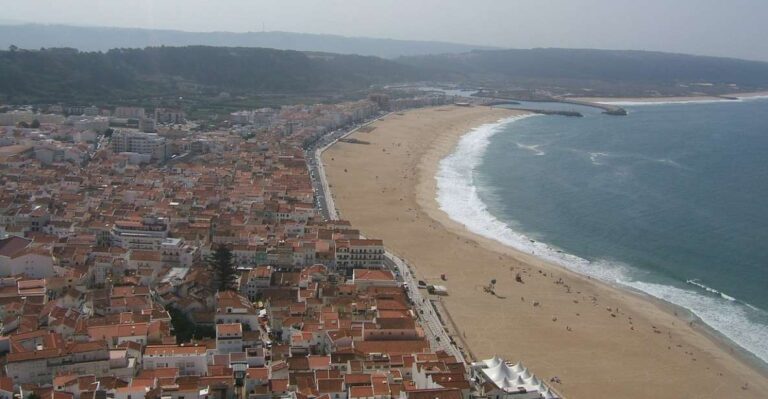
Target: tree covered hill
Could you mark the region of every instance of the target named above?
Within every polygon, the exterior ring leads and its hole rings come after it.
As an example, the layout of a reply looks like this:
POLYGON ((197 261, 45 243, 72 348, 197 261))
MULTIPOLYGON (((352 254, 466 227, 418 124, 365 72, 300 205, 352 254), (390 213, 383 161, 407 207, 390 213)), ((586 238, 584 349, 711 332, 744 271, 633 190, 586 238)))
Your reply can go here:
POLYGON ((408 81, 424 77, 416 68, 375 57, 367 56, 310 53, 259 48, 241 48, 193 46, 189 47, 152 47, 144 49, 116 49, 105 52, 82 52, 72 49, 18 50, 0 51, 0 95, 7 102, 62 101, 74 99, 175 95, 228 92, 235 94, 255 91, 298 92, 357 90, 373 84, 408 81))
POLYGON ((104 52, 83 52, 72 49, 10 50, 0 52, 0 101, 11 103, 112 103, 159 104, 183 97, 203 107, 218 106, 234 108, 275 105, 263 99, 291 96, 290 102, 299 99, 332 101, 353 94, 359 96, 372 85, 425 81, 453 82, 507 89, 547 89, 557 94, 576 94, 618 96, 681 95, 696 93, 721 94, 737 91, 754 91, 768 89, 768 63, 733 59, 652 52, 563 49, 502 50, 480 50, 467 53, 409 57, 387 60, 378 57, 256 48, 192 46, 188 47, 150 47, 143 49, 115 49, 104 52), (229 101, 230 97, 245 101, 229 101), (223 92, 232 96, 218 96, 223 92))

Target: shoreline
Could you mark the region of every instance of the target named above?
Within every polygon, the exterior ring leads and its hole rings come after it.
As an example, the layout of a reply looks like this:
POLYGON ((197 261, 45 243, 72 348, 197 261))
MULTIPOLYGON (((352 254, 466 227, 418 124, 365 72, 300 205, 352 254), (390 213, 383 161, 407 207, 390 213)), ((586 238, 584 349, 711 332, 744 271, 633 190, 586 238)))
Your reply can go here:
POLYGON ((565 99, 602 104, 619 105, 665 104, 674 103, 691 103, 741 101, 749 99, 768 97, 768 91, 754 92, 732 93, 720 95, 684 96, 650 97, 565 97, 565 99))
MULTIPOLYGON (((507 332, 505 338, 495 339, 475 330, 465 330, 466 341, 481 358, 498 352, 514 361, 521 360, 542 376, 560 375, 565 383, 558 388, 571 398, 610 391, 621 397, 644 397, 658 394, 657 383, 650 392, 647 378, 666 378, 662 388, 672 397, 699 392, 705 397, 718 391, 721 382, 735 388, 748 381, 750 389, 743 392, 746 397, 759 397, 758 391, 768 392, 765 376, 709 337, 699 328, 691 328, 670 310, 669 303, 586 277, 469 231, 442 211, 436 199, 436 176, 440 161, 454 150, 458 141, 470 130, 467 125, 476 126, 502 115, 521 114, 509 111, 461 112, 474 115, 460 115, 450 124, 443 126, 440 121, 418 121, 432 113, 457 110, 445 106, 440 109, 418 110, 396 118, 415 125, 410 133, 430 128, 443 131, 406 142, 419 147, 403 151, 400 144, 411 136, 399 133, 394 140, 377 141, 361 159, 333 160, 359 152, 348 143, 331 149, 323 156, 338 196, 337 204, 343 215, 369 235, 383 238, 387 247, 413 264, 420 278, 433 280, 437 272, 447 272, 450 295, 443 301, 459 328, 487 324, 487 316, 507 332), (384 181, 383 171, 369 167, 373 157, 385 159, 396 152, 404 165, 392 176, 384 181), (343 180, 357 181, 372 173, 376 177, 363 188, 378 189, 381 194, 355 200, 355 188, 347 188, 343 180), (526 296, 519 301, 494 298, 476 288, 490 277, 499 278, 498 293, 506 297, 526 296), (662 340, 661 330, 667 330, 669 345, 650 355, 646 350, 647 343, 662 340), (516 286, 511 273, 502 271, 510 265, 523 274, 527 284, 516 286), (671 373, 647 372, 645 379, 633 377, 640 370, 651 370, 660 366, 677 370, 671 373), (363 176, 345 176, 344 168, 365 168, 363 176), (556 275, 567 283, 569 293, 563 293, 563 285, 552 284, 556 275), (628 320, 632 329, 614 326, 618 318, 628 320), (521 318, 530 324, 523 330, 511 319, 521 318), (595 364, 577 368, 578 359, 588 359, 595 364), (371 205, 382 205, 381 215, 371 214, 371 205), (692 365, 707 364, 706 371, 693 372, 692 365), (504 308, 517 311, 510 314, 499 308, 502 299, 504 308), (574 379, 587 379, 588 384, 574 384, 574 379), (402 229, 409 224, 415 228, 410 234, 402 229), (606 318, 606 305, 615 311, 606 318), (533 299, 541 302, 542 306, 530 306, 533 299), (463 267, 475 260, 476 268, 463 267), (683 355, 677 345, 689 349, 683 355), (610 378, 601 378, 600 373, 610 373, 610 378), (423 234, 439 236, 432 241, 423 234), (402 190, 391 190, 397 182, 402 190), (447 250, 446 243, 459 248, 447 250), (589 306, 589 297, 598 298, 589 306), (618 357, 614 351, 625 352, 618 357), (672 352, 672 340, 677 348, 672 352)), ((377 129, 365 136, 369 140, 381 128, 398 128, 398 121, 390 119, 376 124, 377 129)))
MULTIPOLYGON (((686 314, 680 320, 697 322, 713 340, 723 345, 726 350, 735 349, 743 361, 748 362, 764 375, 768 376, 768 362, 742 345, 748 345, 728 336, 728 332, 719 330, 713 325, 708 324, 706 316, 700 316, 696 308, 690 309, 683 305, 657 296, 638 287, 618 281, 610 274, 596 273, 590 270, 593 266, 602 267, 594 262, 560 250, 542 241, 536 241, 503 222, 487 210, 487 204, 474 193, 476 186, 471 175, 481 161, 492 138, 506 127, 533 114, 499 120, 497 123, 480 126, 461 136, 451 152, 441 159, 437 167, 436 201, 440 210, 447 214, 450 219, 460 224, 471 234, 487 238, 518 251, 528 254, 582 276, 588 276, 617 289, 629 291, 645 299, 651 300, 666 308, 670 314, 686 314), (461 172, 465 170, 471 171, 465 175, 461 172)), ((673 289, 687 289, 674 285, 668 285, 673 289)), ((703 289, 713 290, 707 287, 698 285, 703 289)))

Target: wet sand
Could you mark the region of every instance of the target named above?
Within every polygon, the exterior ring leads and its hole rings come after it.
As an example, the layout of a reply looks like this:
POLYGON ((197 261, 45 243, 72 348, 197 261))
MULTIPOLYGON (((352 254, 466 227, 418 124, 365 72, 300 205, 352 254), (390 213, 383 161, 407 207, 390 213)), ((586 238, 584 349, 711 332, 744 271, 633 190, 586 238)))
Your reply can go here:
POLYGON ((521 361, 545 381, 556 375, 563 382, 552 386, 571 399, 604 396, 623 398, 724 398, 768 398, 768 377, 742 360, 732 349, 717 342, 700 326, 674 314, 670 307, 575 274, 486 238, 471 233, 440 210, 435 199, 436 187, 435 175, 440 160, 452 152, 459 138, 473 127, 516 114, 510 110, 449 106, 423 109, 392 115, 351 136, 371 144, 338 143, 322 154, 340 218, 348 219, 367 236, 381 238, 392 252, 408 260, 415 267, 418 278, 447 286, 450 294, 442 300, 471 350, 479 359, 498 354, 512 361, 521 361), (483 286, 497 278, 496 297, 483 291, 483 286), (446 273, 447 281, 440 281, 440 273, 446 273), (524 283, 515 282, 517 272, 524 283))

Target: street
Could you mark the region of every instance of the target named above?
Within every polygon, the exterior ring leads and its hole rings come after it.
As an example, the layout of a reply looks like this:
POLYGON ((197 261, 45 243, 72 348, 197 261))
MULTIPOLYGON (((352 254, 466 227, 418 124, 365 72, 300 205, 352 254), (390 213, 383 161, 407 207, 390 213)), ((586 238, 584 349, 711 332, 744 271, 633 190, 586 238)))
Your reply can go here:
MULTIPOLYGON (((391 270, 403 284, 406 289, 407 294, 414 304, 414 310, 426 334, 431 346, 435 350, 443 350, 452 355, 459 361, 466 363, 464 356, 457 346, 453 344, 449 335, 438 317, 437 312, 429 299, 422 294, 417 285, 417 280, 406 263, 398 257, 388 251, 385 254, 385 267, 391 270)), ((339 140, 353 133, 362 127, 372 123, 386 116, 385 115, 359 125, 348 131, 336 131, 323 137, 310 148, 306 150, 308 156, 307 160, 313 188, 315 193, 315 201, 321 215, 327 220, 335 220, 339 218, 325 174, 322 162, 321 156, 324 151, 339 140)))

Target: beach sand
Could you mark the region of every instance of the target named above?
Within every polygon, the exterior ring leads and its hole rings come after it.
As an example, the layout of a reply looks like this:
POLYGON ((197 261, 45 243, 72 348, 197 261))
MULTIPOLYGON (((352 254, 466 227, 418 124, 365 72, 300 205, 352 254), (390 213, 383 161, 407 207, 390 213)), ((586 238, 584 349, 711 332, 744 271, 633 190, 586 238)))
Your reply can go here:
POLYGON ((340 218, 349 220, 368 237, 383 239, 389 250, 407 260, 415 269, 418 278, 447 286, 450 294, 442 300, 464 341, 477 359, 500 355, 511 361, 521 361, 545 382, 557 375, 563 383, 551 385, 570 399, 606 396, 620 398, 768 398, 768 377, 741 360, 733 350, 713 340, 703 327, 675 315, 671 307, 575 274, 486 238, 470 233, 440 210, 436 201, 436 173, 439 161, 452 152, 459 138, 473 127, 512 115, 518 111, 477 107, 447 107, 416 110, 392 115, 351 136, 371 144, 336 143, 322 155, 340 218), (497 298, 484 292, 482 286, 497 278, 497 298), (515 274, 520 272, 524 283, 515 282, 515 274), (440 273, 446 273, 447 281, 440 281, 440 273))
POLYGON ((644 97, 634 98, 612 97, 574 97, 568 99, 580 101, 602 103, 623 102, 645 103, 668 102, 680 102, 703 101, 727 101, 728 98, 743 98, 764 97, 768 96, 768 92, 745 92, 743 93, 737 93, 725 94, 721 96, 708 96, 704 95, 700 96, 687 96, 665 97, 644 97))
POLYGON ((612 97, 575 97, 569 99, 580 101, 602 103, 610 103, 617 102, 621 103, 625 102, 642 103, 671 102, 711 101, 717 101, 721 100, 725 101, 725 98, 713 96, 680 96, 676 97, 642 97, 638 98, 612 97))

